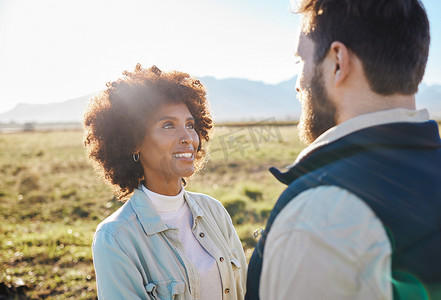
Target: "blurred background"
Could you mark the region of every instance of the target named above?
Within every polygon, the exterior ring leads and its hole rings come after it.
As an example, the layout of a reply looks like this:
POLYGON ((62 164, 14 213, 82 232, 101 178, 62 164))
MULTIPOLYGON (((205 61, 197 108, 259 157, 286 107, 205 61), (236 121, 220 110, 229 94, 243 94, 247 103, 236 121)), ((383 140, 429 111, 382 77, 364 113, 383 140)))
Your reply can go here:
MULTIPOLYGON (((292 14, 289 0, 190 0, 186 1, 172 0, 157 1, 135 0, 79 0, 75 1, 59 0, 0 0, 0 123, 52 122, 79 122, 86 103, 90 96, 105 88, 105 83, 120 77, 123 70, 133 70, 137 62, 146 67, 154 65, 165 71, 174 70, 183 71, 199 78, 207 86, 213 114, 216 121, 258 120, 266 117, 274 117, 294 120, 298 118, 300 107, 295 99, 294 84, 297 72, 294 56, 297 28, 299 16, 292 14)), ((433 117, 440 118, 441 72, 441 2, 436 0, 424 0, 431 24, 431 48, 426 72, 417 98, 419 107, 428 107, 433 117)))
MULTIPOLYGON (((295 125, 300 115, 300 107, 294 89, 297 71, 294 58, 296 30, 300 18, 290 12, 290 0, 165 0, 161 1, 133 0, 118 1, 0 0, 0 299, 96 299, 95 278, 91 255, 91 242, 96 225, 121 205, 114 197, 111 188, 102 182, 89 164, 82 141, 81 119, 89 98, 104 88, 106 83, 120 77, 123 70, 133 70, 137 62, 148 68, 154 64, 164 71, 179 70, 199 78, 206 87, 216 127, 210 145, 210 160, 205 168, 190 179, 187 189, 208 194, 222 201, 232 217, 249 258, 256 242, 252 235, 253 231, 263 226, 274 203, 284 186, 276 181, 267 170, 271 165, 281 168, 291 163, 305 146, 298 139, 295 125)), ((432 44, 426 73, 417 95, 417 108, 428 108, 432 118, 441 120, 441 1, 425 0, 425 4, 431 24, 432 44)))

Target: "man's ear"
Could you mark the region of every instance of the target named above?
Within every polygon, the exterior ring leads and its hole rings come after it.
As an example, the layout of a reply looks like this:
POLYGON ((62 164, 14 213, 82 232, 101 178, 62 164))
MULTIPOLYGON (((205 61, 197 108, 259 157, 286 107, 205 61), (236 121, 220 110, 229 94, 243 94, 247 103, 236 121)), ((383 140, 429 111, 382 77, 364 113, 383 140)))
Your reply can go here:
POLYGON ((348 75, 350 71, 350 60, 349 51, 346 46, 342 43, 338 41, 335 41, 331 44, 329 54, 333 69, 333 76, 334 86, 339 86, 344 82, 348 75))

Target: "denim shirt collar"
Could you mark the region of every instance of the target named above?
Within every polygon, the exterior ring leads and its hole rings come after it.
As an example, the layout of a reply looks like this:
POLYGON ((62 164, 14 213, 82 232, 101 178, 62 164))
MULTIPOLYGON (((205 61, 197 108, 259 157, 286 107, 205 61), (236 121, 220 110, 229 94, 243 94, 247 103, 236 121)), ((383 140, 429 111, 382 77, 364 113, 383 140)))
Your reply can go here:
MULTIPOLYGON (((130 199, 129 202, 133 210, 141 224, 145 233, 148 235, 156 234, 171 229, 167 224, 166 225, 154 208, 153 204, 146 194, 145 194, 140 186, 134 190, 134 193, 130 199)), ((184 198, 191 211, 193 218, 193 228, 194 228, 198 218, 203 217, 204 213, 198 203, 185 191, 184 194, 184 198)))

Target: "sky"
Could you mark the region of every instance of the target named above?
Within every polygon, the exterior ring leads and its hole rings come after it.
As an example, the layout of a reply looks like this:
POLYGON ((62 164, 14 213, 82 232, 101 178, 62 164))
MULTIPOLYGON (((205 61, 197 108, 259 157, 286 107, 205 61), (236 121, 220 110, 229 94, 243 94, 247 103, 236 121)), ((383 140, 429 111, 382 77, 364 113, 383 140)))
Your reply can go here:
MULTIPOLYGON (((89 0, 0 0, 0 113, 10 110, 19 103, 41 103, 58 102, 83 96, 104 89, 105 83, 120 77, 123 70, 133 70, 137 62, 148 68, 153 64, 166 71, 173 70, 184 71, 195 77, 208 76, 219 78, 244 78, 273 84, 290 79, 297 74, 294 56, 297 28, 300 16, 290 13, 290 0, 89 0)), ((441 0, 423 0, 431 23, 431 47, 428 64, 423 82, 429 85, 441 84, 441 0)))

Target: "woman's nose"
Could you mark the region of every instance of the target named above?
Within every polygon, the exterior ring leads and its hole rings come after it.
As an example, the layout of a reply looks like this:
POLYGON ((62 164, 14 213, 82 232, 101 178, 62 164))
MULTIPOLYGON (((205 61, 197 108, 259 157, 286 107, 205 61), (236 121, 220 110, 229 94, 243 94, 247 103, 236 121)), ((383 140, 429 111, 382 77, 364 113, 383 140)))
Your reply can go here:
POLYGON ((193 140, 192 136, 190 134, 187 130, 184 130, 182 137, 180 139, 180 143, 186 145, 191 144, 193 140))

